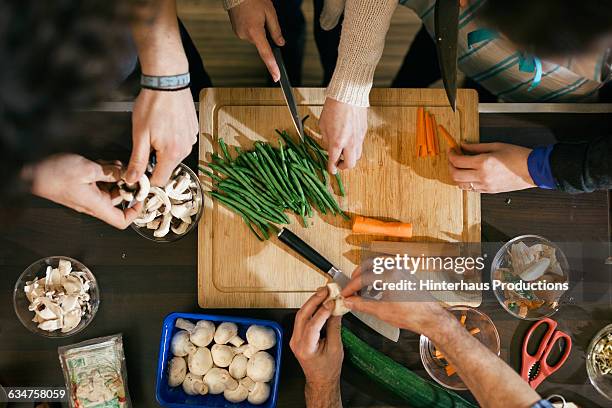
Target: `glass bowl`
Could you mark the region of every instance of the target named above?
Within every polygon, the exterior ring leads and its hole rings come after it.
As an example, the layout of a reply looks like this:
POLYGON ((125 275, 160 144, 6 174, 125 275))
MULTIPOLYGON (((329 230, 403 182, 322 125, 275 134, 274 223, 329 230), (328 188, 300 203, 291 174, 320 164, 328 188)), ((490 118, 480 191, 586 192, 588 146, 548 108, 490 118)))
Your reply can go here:
POLYGON ((586 360, 586 367, 588 376, 591 383, 598 392, 610 400, 612 400, 612 373, 604 374, 593 364, 593 357, 595 353, 594 347, 602 338, 606 337, 612 333, 612 323, 606 326, 596 334, 588 346, 586 360))
POLYGON ((100 291, 99 286, 92 272, 83 264, 77 260, 64 256, 50 256, 36 261, 26 268, 19 277, 15 285, 13 295, 13 304, 16 315, 24 326, 33 333, 46 337, 53 338, 63 338, 71 336, 80 332, 88 326, 96 315, 100 302, 100 291), (26 283, 44 276, 47 266, 54 268, 58 268, 59 260, 66 260, 71 262, 73 270, 81 271, 85 273, 90 282, 90 287, 89 291, 90 299, 90 311, 83 315, 78 325, 71 331, 63 333, 59 330, 49 332, 38 328, 38 324, 32 320, 34 313, 28 309, 30 302, 26 296, 24 290, 26 283))
POLYGON ((192 181, 195 181, 196 187, 197 197, 200 201, 200 207, 192 222, 184 233, 179 235, 170 230, 166 236, 162 237, 155 237, 154 234, 155 230, 142 227, 132 223, 130 227, 143 237, 151 241, 163 243, 174 242, 184 237, 197 227, 198 224, 203 213, 204 202, 203 191, 198 177, 187 165, 180 163, 174 171, 179 168, 186 172, 190 177, 192 181))
MULTIPOLYGON (((521 242, 528 246, 539 244, 545 245, 555 249, 555 256, 558 262, 562 276, 555 276, 559 282, 570 282, 569 269, 569 265, 566 257, 562 250, 555 244, 543 237, 535 235, 522 235, 514 238, 506 243, 497 253, 492 261, 491 270, 491 281, 498 280, 503 282, 507 281, 500 269, 512 269, 512 263, 510 252, 512 245, 521 242)), ((521 316, 520 309, 516 303, 509 299, 507 291, 499 287, 493 287, 493 291, 497 299, 504 309, 513 316, 523 320, 538 320, 544 317, 551 317, 559 308, 560 301, 565 291, 556 291, 552 290, 544 291, 527 291, 528 296, 535 296, 534 299, 545 300, 544 304, 538 307, 528 307, 526 316, 521 316)), ((518 276, 512 279, 521 280, 518 276)), ((547 275, 554 276, 553 274, 549 273, 547 275)))
MULTIPOLYGON (((465 315, 465 320, 464 327, 468 330, 479 329, 479 332, 472 335, 477 339, 495 354, 499 356, 500 352, 500 340, 498 332, 494 324, 488 316, 474 308, 467 306, 454 306, 446 309, 459 320, 465 315)), ((445 368, 448 364, 444 359, 436 357, 436 347, 428 337, 420 335, 420 353, 422 364, 429 375, 439 384, 447 388, 460 391, 468 389, 461 379, 458 374, 448 375, 445 368)))

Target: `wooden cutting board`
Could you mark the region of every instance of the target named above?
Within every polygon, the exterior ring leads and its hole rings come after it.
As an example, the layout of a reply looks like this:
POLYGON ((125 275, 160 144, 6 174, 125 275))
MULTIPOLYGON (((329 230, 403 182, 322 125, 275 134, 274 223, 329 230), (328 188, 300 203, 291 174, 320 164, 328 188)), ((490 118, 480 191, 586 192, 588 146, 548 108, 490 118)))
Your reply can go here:
MULTIPOLYGON (((422 105, 456 137, 463 141, 478 142, 479 136, 477 93, 469 90, 458 90, 456 113, 449 107, 443 90, 425 89, 374 89, 371 94, 367 133, 362 156, 356 168, 342 173, 347 196, 338 198, 341 207, 351 214, 390 218, 413 223, 414 241, 448 241, 480 242, 480 194, 462 191, 453 185, 448 173, 445 141, 440 138, 441 154, 433 158, 415 158, 416 108, 422 105)), ((327 279, 304 260, 274 238, 260 243, 240 218, 206 196, 204 213, 199 225, 198 240, 198 304, 204 308, 298 308, 327 279)), ((296 135, 280 89, 276 88, 213 88, 203 90, 200 99, 200 121, 201 131, 199 147, 200 162, 209 161, 211 151, 219 149, 216 140, 221 137, 229 145, 250 149, 254 140, 278 141, 274 129, 285 129, 296 135)), ((301 226, 294 217, 289 228, 320 252, 349 276, 359 261, 361 244, 381 238, 351 234, 351 224, 338 217, 316 215, 308 229, 301 226)), ((318 131, 317 121, 325 99, 323 88, 296 88, 295 92, 301 116, 310 115, 307 125, 318 131)), ((465 299, 450 299, 449 303, 480 304, 480 294, 471 294, 465 299)), ((204 187, 210 186, 208 178, 201 176, 204 187)))

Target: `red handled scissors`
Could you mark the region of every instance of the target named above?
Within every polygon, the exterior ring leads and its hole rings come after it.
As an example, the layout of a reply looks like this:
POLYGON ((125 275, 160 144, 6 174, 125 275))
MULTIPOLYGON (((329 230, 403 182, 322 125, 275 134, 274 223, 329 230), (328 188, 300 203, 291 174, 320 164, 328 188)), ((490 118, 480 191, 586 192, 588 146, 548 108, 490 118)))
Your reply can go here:
POLYGON ((527 333, 523 341, 521 377, 528 382, 531 387, 535 389, 550 375, 559 369, 565 362, 569 356, 572 342, 570 336, 563 332, 556 330, 557 326, 557 322, 549 318, 543 318, 532 326, 527 333), (529 354, 528 349, 528 345, 532 335, 538 327, 543 324, 547 324, 548 328, 534 355, 529 354), (562 356, 556 364, 549 366, 547 360, 555 345, 558 341, 562 352, 562 356))

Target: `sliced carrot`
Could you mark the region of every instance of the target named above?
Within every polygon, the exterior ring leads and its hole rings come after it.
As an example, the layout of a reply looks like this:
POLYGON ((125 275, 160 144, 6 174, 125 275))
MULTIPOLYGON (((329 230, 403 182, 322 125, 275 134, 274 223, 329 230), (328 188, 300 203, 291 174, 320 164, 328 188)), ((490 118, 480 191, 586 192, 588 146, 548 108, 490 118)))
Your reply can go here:
POLYGON ((435 353, 435 357, 439 359, 444 358, 443 354, 438 350, 436 348, 435 353))
POLYGON ((412 224, 399 222, 388 222, 356 215, 353 225, 352 230, 355 233, 379 235, 408 238, 412 237, 412 224))
POLYGON ((465 322, 466 322, 467 315, 463 314, 462 314, 460 318, 460 322, 462 326, 465 326, 465 322))
POLYGON ((431 113, 432 128, 433 132, 434 150, 434 155, 438 156, 439 152, 439 143, 437 131, 437 127, 434 115, 432 114, 431 113))
POLYGON ((442 125, 438 125, 438 128, 441 134, 443 135, 447 142, 450 148, 454 150, 458 154, 462 154, 461 148, 459 146, 452 136, 442 125))
POLYGON ((449 377, 455 374, 456 373, 456 369, 452 365, 448 364, 445 368, 446 373, 449 377))
POLYGON ((432 119, 430 114, 426 112, 426 137, 427 153, 430 157, 434 155, 434 145, 433 136, 432 119))
POLYGON ((423 107, 417 107, 416 130, 417 155, 418 158, 423 156, 422 146, 426 146, 426 132, 425 113, 423 107))
POLYGON ((480 329, 478 328, 474 328, 470 330, 469 329, 469 333, 472 335, 474 335, 480 333, 480 329))

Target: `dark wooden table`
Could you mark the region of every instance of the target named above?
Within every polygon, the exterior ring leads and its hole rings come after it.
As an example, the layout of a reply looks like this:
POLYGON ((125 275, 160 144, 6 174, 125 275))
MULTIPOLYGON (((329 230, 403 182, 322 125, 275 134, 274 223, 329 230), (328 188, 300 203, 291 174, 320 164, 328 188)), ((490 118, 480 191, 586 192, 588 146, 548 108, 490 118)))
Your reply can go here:
MULTIPOLYGON (((118 231, 94 219, 36 198, 28 198, 17 208, 5 208, 0 211, 3 219, 0 246, 0 384, 7 386, 64 385, 56 347, 104 335, 123 333, 127 361, 130 393, 136 407, 155 406, 155 378, 161 323, 165 315, 173 311, 202 312, 197 306, 196 281, 197 239, 195 233, 173 244, 156 244, 145 240, 131 230, 118 231), (100 310, 91 325, 83 332, 69 339, 55 340, 39 337, 24 329, 13 312, 12 299, 13 285, 21 272, 33 261, 49 255, 67 255, 80 260, 94 271, 102 290, 100 310)), ((554 241, 598 244, 600 253, 571 260, 573 268, 595 288, 586 301, 578 300, 564 307, 554 316, 572 335, 574 347, 568 362, 538 389, 542 395, 560 393, 584 407, 611 406, 612 402, 607 401, 592 388, 586 374, 584 360, 585 350, 592 336, 602 327, 612 321, 612 302, 610 292, 610 266, 604 266, 603 260, 608 254, 610 211, 608 191, 572 196, 557 192, 532 190, 482 197, 483 241, 503 241, 521 234, 540 234, 554 241)), ((481 139, 486 140, 513 140, 520 144, 531 145, 557 137, 562 139, 577 134, 609 134, 610 114, 481 114, 481 139)), ((501 357, 518 371, 520 364, 520 343, 530 323, 513 318, 502 309, 492 295, 486 293, 482 308, 495 322, 501 337, 502 348, 501 357)), ((347 364, 343 367, 342 392, 345 406, 406 406, 347 364)), ((398 344, 387 341, 356 325, 349 319, 348 323, 369 343, 426 378, 418 353, 418 336, 404 331, 398 344)), ((303 376, 300 368, 285 343, 281 378, 279 407, 303 406, 303 376)), ((129 116, 124 113, 106 113, 109 122, 122 124, 124 130, 112 141, 86 154, 92 158, 127 158, 129 142, 129 116)), ((208 312, 272 319, 281 323, 289 340, 295 310, 210 310, 208 312)))

